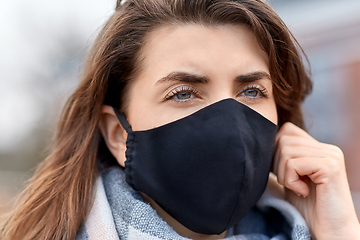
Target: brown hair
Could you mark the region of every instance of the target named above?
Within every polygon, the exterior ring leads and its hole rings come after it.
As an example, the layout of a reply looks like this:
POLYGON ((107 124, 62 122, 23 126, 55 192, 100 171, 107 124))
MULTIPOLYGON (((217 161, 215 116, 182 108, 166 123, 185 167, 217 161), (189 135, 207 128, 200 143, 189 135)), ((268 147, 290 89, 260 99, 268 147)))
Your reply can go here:
POLYGON ((97 163, 99 157, 105 150, 101 147, 102 137, 98 128, 102 105, 107 104, 122 108, 122 99, 125 95, 127 83, 134 78, 138 64, 138 56, 147 34, 162 25, 194 23, 206 26, 228 24, 245 24, 253 30, 260 45, 269 57, 269 66, 274 88, 274 94, 278 112, 279 126, 288 121, 304 128, 301 104, 310 91, 312 86, 298 50, 301 49, 285 25, 275 12, 261 0, 128 0, 123 3, 118 0, 115 12, 101 31, 89 55, 85 66, 83 80, 67 102, 61 117, 51 154, 40 164, 31 182, 22 195, 22 201, 2 228, 0 235, 4 239, 74 239, 92 205, 94 192, 94 184, 98 174, 97 163))

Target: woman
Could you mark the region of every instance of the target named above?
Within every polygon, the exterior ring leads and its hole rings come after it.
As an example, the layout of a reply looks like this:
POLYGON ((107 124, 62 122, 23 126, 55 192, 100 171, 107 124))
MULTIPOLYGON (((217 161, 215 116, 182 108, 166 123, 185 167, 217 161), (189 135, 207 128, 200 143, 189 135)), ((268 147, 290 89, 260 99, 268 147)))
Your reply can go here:
POLYGON ((269 6, 259 0, 128 0, 123 3, 118 1, 116 11, 102 30, 90 53, 80 85, 69 99, 61 117, 52 152, 38 168, 31 183, 23 194, 23 200, 2 229, 3 239, 216 239, 220 238, 243 239, 309 239, 309 230, 315 239, 360 239, 360 228, 353 206, 347 181, 342 152, 335 146, 319 143, 305 132, 300 104, 311 90, 311 83, 298 53, 296 42, 282 21, 269 6), (270 169, 277 175, 278 184, 271 179, 264 194, 270 169), (277 189, 297 210, 278 196, 277 189))

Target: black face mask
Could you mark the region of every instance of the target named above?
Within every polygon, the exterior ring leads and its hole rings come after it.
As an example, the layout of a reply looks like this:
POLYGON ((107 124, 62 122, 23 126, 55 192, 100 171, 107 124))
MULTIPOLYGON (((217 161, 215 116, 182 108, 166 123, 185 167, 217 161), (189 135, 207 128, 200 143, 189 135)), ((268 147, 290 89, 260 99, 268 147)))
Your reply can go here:
POLYGON ((276 134, 279 127, 255 111, 233 99, 225 99, 202 109, 184 118, 153 129, 133 132, 124 115, 115 111, 120 122, 128 134, 125 166, 126 180, 131 187, 147 195, 176 220, 192 231, 203 234, 220 234, 236 224, 247 214, 259 199, 266 187, 272 159, 276 134))

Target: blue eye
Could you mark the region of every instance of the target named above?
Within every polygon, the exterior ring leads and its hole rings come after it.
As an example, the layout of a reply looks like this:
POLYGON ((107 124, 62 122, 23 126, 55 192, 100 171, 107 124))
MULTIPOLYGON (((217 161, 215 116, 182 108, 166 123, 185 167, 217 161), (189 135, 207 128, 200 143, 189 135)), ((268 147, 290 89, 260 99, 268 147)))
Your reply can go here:
POLYGON ((191 86, 181 86, 171 91, 165 98, 165 100, 169 100, 171 99, 178 102, 184 102, 188 101, 193 100, 200 97, 196 89, 195 89, 191 86))
POLYGON ((176 93, 176 98, 180 100, 184 100, 192 98, 191 97, 191 93, 189 92, 182 92, 177 94, 176 93))
POLYGON ((244 95, 250 97, 258 97, 259 93, 257 90, 251 89, 246 90, 244 91, 244 95))

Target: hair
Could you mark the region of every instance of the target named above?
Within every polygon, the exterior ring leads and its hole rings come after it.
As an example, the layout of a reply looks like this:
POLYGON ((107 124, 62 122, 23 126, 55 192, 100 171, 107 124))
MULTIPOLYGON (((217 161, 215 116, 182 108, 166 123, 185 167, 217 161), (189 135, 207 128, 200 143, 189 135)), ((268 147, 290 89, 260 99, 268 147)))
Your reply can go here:
POLYGON ((0 237, 5 240, 28 239, 74 239, 78 231, 82 226, 91 208, 94 197, 94 186, 98 173, 98 162, 101 155, 106 153, 98 126, 102 106, 107 103, 120 109, 125 107, 124 102, 128 84, 135 78, 139 63, 139 55, 149 32, 166 25, 199 24, 206 26, 220 26, 226 24, 244 24, 252 29, 262 49, 267 53, 280 126, 286 122, 291 122, 304 129, 304 124, 301 105, 305 97, 310 93, 312 86, 309 76, 301 58, 302 50, 282 20, 267 4, 260 0, 128 0, 122 3, 118 0, 115 11, 99 34, 87 58, 81 82, 64 107, 50 155, 39 165, 30 183, 21 195, 20 203, 0 230, 0 237))

